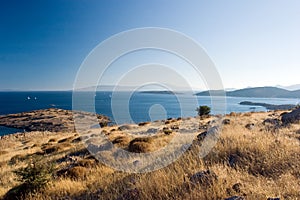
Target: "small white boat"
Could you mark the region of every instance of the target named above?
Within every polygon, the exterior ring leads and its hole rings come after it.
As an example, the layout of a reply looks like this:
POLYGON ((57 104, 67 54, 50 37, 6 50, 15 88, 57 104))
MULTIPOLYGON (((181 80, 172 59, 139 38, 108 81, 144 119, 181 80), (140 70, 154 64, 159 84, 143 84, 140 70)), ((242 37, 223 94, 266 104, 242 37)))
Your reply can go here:
POLYGON ((28 100, 32 99, 28 96, 27 99, 28 100))

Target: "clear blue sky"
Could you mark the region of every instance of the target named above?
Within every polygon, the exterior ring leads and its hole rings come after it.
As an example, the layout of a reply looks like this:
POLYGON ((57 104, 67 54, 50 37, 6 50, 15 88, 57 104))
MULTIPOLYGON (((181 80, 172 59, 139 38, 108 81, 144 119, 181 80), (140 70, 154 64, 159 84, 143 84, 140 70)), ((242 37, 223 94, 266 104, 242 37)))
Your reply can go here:
POLYGON ((300 0, 250 0, 246 1, 234 0, 207 1, 157 0, 146 1, 136 0, 100 0, 94 1, 72 0, 18 1, 10 0, 0 2, 0 89, 29 89, 40 90, 71 89, 78 69, 82 61, 95 46, 105 39, 119 32, 134 28, 145 27, 162 27, 177 30, 193 38, 205 48, 208 54, 214 61, 226 88, 240 88, 249 86, 290 85, 299 83, 300 61, 300 0))

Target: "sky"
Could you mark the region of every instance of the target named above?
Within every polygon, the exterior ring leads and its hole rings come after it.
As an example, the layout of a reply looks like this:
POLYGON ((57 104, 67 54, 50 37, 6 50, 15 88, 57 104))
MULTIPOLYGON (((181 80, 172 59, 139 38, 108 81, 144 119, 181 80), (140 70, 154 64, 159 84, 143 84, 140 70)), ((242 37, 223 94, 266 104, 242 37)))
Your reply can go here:
MULTIPOLYGON (((230 0, 226 1, 220 0, 205 1, 197 0, 184 1, 180 0, 153 0, 149 1, 133 0, 59 0, 19 1, 11 0, 0 2, 0 90, 59 90, 72 89, 79 69, 84 60, 97 45, 111 36, 130 29, 148 27, 158 27, 171 29, 182 33, 193 39, 203 47, 216 66, 225 88, 238 88, 262 86, 290 85, 299 84, 300 60, 300 0, 230 0)), ((105 84, 115 83, 109 81, 113 74, 127 73, 122 66, 115 65, 105 79, 105 84)), ((196 78, 191 75, 190 80, 193 87, 200 87, 196 78)), ((174 64, 174 60, 169 63, 180 71, 181 66, 174 64)), ((186 73, 185 79, 189 77, 189 70, 184 68, 182 72, 186 73)), ((153 53, 149 53, 145 62, 149 60, 153 53)), ((169 56, 161 56, 165 60, 169 56)))

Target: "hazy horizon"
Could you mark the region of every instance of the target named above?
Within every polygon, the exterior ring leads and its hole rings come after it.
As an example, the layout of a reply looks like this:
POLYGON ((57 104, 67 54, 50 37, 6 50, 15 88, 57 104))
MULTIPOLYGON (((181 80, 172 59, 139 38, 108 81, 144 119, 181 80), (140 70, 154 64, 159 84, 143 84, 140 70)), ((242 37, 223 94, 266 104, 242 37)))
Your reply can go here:
MULTIPOLYGON (((224 90, 229 91, 244 89, 249 88, 270 87, 274 87, 283 89, 291 91, 300 90, 300 84, 294 84, 296 85, 283 86, 279 85, 271 86, 258 86, 254 87, 250 86, 242 88, 224 88, 224 90)), ((19 92, 34 91, 39 92, 39 91, 43 92, 52 91, 74 91, 72 90, 74 89, 71 88, 67 89, 23 89, 25 90, 19 89, 0 89, 0 92, 19 92)), ((112 91, 112 89, 116 86, 114 85, 100 85, 102 86, 97 86, 97 91, 112 91)), ((125 85, 121 85, 116 91, 131 91, 137 88, 136 87, 136 86, 125 85)), ((191 91, 191 90, 195 91, 205 91, 208 89, 202 88, 190 88, 179 88, 175 88, 175 91, 191 91)), ((138 89, 141 91, 160 91, 167 90, 167 89, 156 87, 147 87, 149 88, 144 89, 146 88, 138 89)), ((94 91, 96 87, 94 86, 90 86, 92 87, 78 89, 84 91, 94 91)), ((137 91, 139 91, 138 90, 134 90, 137 91)))

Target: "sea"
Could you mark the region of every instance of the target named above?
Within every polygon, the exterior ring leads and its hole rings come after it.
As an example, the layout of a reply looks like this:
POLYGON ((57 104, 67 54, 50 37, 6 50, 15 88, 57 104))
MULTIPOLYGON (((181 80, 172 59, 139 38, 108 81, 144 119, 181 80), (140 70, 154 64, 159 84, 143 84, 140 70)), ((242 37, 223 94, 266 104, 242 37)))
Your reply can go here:
MULTIPOLYGON (((53 108, 58 108, 70 110, 79 110, 98 113, 110 117, 112 123, 122 124, 123 123, 136 123, 171 118, 197 116, 196 108, 201 105, 206 105, 212 108, 212 114, 223 114, 233 112, 267 111, 265 107, 257 106, 238 105, 241 101, 247 101, 272 104, 278 105, 285 104, 299 104, 300 99, 282 98, 260 98, 238 97, 214 97, 214 100, 209 96, 196 96, 191 93, 167 93, 123 92, 112 92, 108 91, 88 92, 78 92, 74 94, 72 91, 24 91, 20 92, 0 92, 0 115, 4 115, 42 109, 53 108)), ((0 126, 0 136, 17 132, 22 132, 23 130, 14 129, 6 127, 0 126)))

